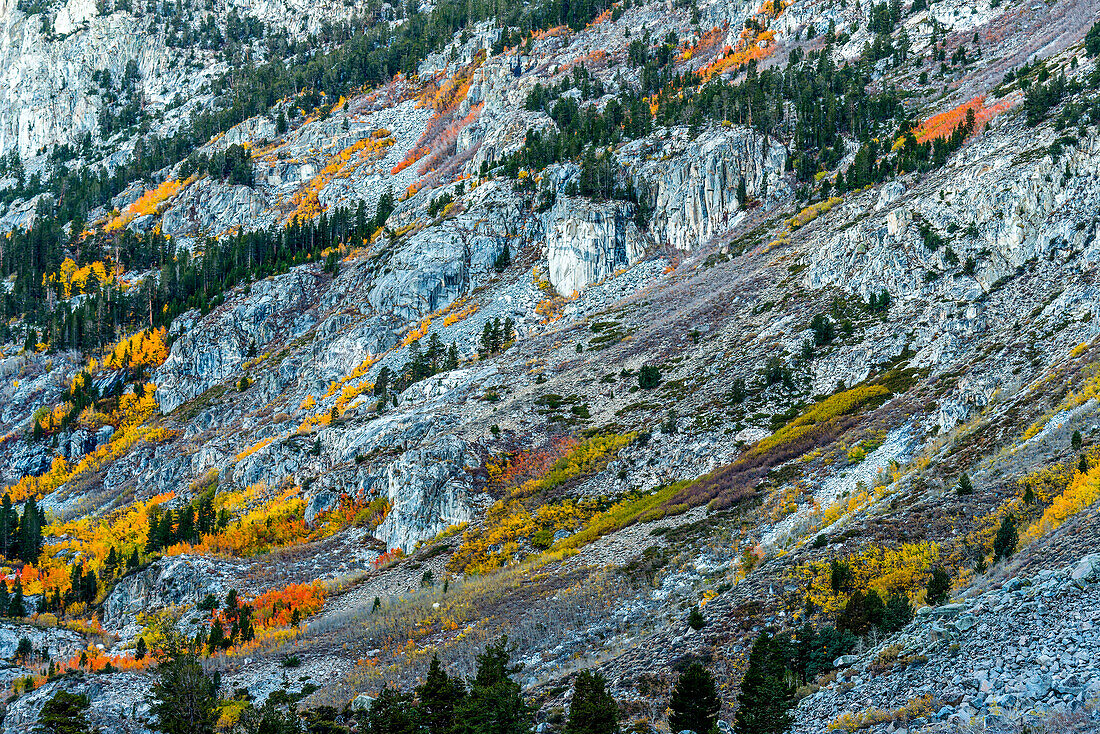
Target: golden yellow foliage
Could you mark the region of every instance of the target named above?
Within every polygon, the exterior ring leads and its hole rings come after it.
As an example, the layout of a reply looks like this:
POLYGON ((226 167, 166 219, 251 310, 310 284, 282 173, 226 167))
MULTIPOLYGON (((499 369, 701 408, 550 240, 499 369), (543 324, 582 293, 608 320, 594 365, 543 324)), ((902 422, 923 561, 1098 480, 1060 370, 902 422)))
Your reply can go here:
POLYGON ((885 722, 907 722, 912 719, 926 716, 933 711, 934 702, 933 695, 930 693, 923 696, 911 699, 901 708, 894 710, 871 708, 858 712, 845 712, 829 723, 828 730, 841 730, 850 732, 868 728, 885 722))
MULTIPOLYGON (((848 566, 852 573, 851 587, 857 589, 875 589, 883 599, 894 593, 911 593, 923 587, 939 557, 939 546, 932 542, 904 543, 898 546, 868 545, 861 550, 838 560, 848 566)), ((845 605, 848 595, 844 590, 834 591, 830 582, 830 564, 811 562, 799 566, 789 575, 805 592, 815 608, 826 614, 837 611, 845 605)))
POLYGON ((825 201, 808 206, 802 210, 794 217, 787 221, 789 229, 793 231, 809 223, 821 215, 829 211, 835 206, 844 200, 840 197, 831 197, 825 201))
POLYGON ((168 179, 154 189, 148 190, 116 217, 110 220, 105 226, 105 231, 110 232, 120 230, 138 217, 154 213, 162 203, 175 196, 186 186, 195 180, 195 175, 182 182, 174 179, 168 179))
POLYGON ((1068 487, 1054 498, 1039 520, 1031 524, 1020 537, 1021 544, 1026 544, 1056 529, 1071 517, 1100 499, 1100 463, 1095 463, 1084 473, 1075 473, 1068 487))
MULTIPOLYGON (((598 506, 594 501, 575 502, 569 499, 533 506, 540 498, 571 479, 602 470, 617 452, 636 438, 636 433, 599 435, 579 443, 561 443, 558 448, 567 452, 555 461, 542 476, 526 480, 490 508, 481 527, 464 532, 462 545, 447 564, 452 570, 470 573, 482 573, 508 564, 519 550, 521 541, 540 549, 549 549, 554 543, 554 534, 561 530, 576 531, 597 514, 598 506)), ((504 466, 489 464, 490 482, 508 474, 504 466)))

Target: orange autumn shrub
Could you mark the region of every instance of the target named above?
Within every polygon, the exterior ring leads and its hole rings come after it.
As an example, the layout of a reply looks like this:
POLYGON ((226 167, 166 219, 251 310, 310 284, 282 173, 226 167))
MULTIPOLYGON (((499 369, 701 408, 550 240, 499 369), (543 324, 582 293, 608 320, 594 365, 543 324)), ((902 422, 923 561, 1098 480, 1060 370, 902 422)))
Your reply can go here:
POLYGON ((959 125, 965 122, 969 111, 974 111, 976 125, 974 132, 981 130, 993 117, 1010 108, 1013 104, 1011 100, 1002 100, 990 107, 985 106, 985 95, 979 95, 964 103, 950 110, 933 116, 924 121, 914 131, 914 135, 919 144, 930 140, 949 137, 959 125))
POLYGON ((294 612, 298 611, 301 620, 318 613, 323 606, 325 595, 323 587, 317 583, 311 584, 292 584, 284 588, 266 592, 251 602, 254 610, 253 615, 254 624, 257 628, 292 627, 294 612))

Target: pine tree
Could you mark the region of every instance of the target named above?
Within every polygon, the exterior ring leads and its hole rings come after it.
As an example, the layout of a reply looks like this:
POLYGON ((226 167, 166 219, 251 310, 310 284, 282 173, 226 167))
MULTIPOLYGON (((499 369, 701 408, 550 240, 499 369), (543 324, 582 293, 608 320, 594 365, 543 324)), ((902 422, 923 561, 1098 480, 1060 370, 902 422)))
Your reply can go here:
POLYGON ((887 599, 882 627, 885 632, 890 633, 900 630, 913 619, 914 612, 907 593, 894 593, 887 599))
POLYGON ((49 699, 44 703, 38 717, 38 726, 35 734, 89 734, 91 730, 86 716, 86 712, 89 706, 89 700, 87 696, 82 694, 73 694, 63 690, 59 690, 49 699))
POLYGON ((159 543, 160 529, 160 518, 159 513, 152 513, 149 518, 149 522, 147 538, 145 549, 146 553, 152 553, 160 549, 159 543))
POLYGON ((715 726, 721 703, 713 676, 699 662, 694 662, 680 675, 672 691, 669 704, 670 712, 668 720, 670 731, 675 732, 689 730, 699 734, 709 734, 715 726))
POLYGON ((964 472, 959 475, 959 482, 955 489, 955 493, 961 497, 969 494, 973 494, 974 490, 974 486, 970 482, 970 477, 964 472))
POLYGON ((702 629, 706 625, 706 621, 698 605, 694 605, 688 615, 688 624, 692 629, 697 631, 702 629))
POLYGON ((456 709, 466 697, 466 688, 461 679, 449 677, 440 664, 438 656, 434 656, 423 684, 416 688, 418 702, 418 716, 421 726, 430 734, 448 734, 454 730, 456 723, 456 709))
POLYGON ((157 730, 166 734, 214 734, 218 716, 216 688, 212 680, 206 676, 198 659, 193 653, 186 651, 169 652, 169 658, 158 666, 152 689, 153 700, 151 710, 157 720, 157 730))
POLYGON ((207 647, 210 654, 214 653, 225 645, 226 639, 223 627, 220 619, 215 619, 213 623, 209 634, 207 638, 207 647))
POLYGON ((606 681, 602 673, 593 673, 587 669, 579 673, 574 682, 574 691, 570 706, 569 714, 564 730, 564 734, 616 734, 620 731, 618 721, 618 705, 607 690, 606 681))
POLYGON ((138 637, 138 640, 136 644, 134 656, 136 660, 142 660, 146 657, 148 650, 144 637, 138 637))
POLYGON ((449 348, 446 360, 444 364, 444 371, 450 371, 458 368, 459 364, 459 356, 455 342, 452 342, 449 348))
POLYGON ((756 638, 751 649, 746 670, 741 684, 738 707, 733 730, 738 734, 781 734, 790 724, 789 708, 793 698, 793 689, 787 682, 782 653, 769 633, 763 632, 756 638))
POLYGON ((33 564, 37 563, 41 550, 42 540, 41 519, 33 497, 30 497, 25 504, 19 524, 19 557, 26 562, 33 564))
POLYGON ((412 696, 408 693, 397 688, 383 685, 378 695, 371 704, 367 714, 367 730, 372 734, 417 734, 417 724, 412 696))
POLYGON ((118 555, 114 546, 112 546, 105 561, 105 569, 109 577, 114 575, 114 572, 118 564, 118 555))
POLYGON ((15 653, 14 658, 19 663, 24 664, 28 661, 33 653, 33 647, 31 641, 25 636, 19 639, 15 653))
POLYGON ((12 540, 16 530, 17 522, 17 516, 12 505, 10 494, 5 493, 0 510, 0 550, 5 558, 11 558, 14 554, 14 548, 12 540))
POLYGON ((464 734, 529 734, 533 725, 533 711, 523 699, 519 685, 510 676, 519 669, 511 666, 506 637, 502 637, 497 643, 489 645, 477 658, 478 667, 468 695, 457 709, 458 731, 464 734))
POLYGON ((17 577, 14 584, 11 597, 7 609, 9 617, 16 617, 21 618, 27 616, 25 605, 21 580, 17 577))
POLYGON ((951 579, 947 572, 941 567, 936 567, 933 571, 928 583, 926 590, 926 600, 928 604, 938 606, 944 604, 948 599, 951 586, 951 579))
POLYGON ((491 322, 486 321, 483 327, 482 335, 480 339, 478 352, 481 359, 485 359, 492 355, 492 345, 493 341, 492 336, 493 331, 491 322))
POLYGON ((638 387, 642 389, 652 389, 658 387, 661 381, 661 374, 659 368, 654 365, 643 365, 640 369, 638 375, 638 387))
POLYGON ((1018 536, 1014 516, 1010 514, 1005 516, 1001 523, 993 543, 994 557, 994 561, 1011 557, 1015 551, 1018 540, 1018 536))

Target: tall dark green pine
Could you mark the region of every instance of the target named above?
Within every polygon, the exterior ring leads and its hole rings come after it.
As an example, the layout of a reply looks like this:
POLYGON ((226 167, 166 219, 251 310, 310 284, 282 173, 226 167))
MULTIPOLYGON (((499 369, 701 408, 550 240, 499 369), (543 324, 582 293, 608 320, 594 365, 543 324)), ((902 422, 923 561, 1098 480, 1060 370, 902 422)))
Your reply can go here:
POLYGON ((618 721, 618 705, 607 690, 606 681, 602 673, 593 673, 587 669, 580 672, 574 682, 574 690, 568 718, 564 730, 565 734, 616 734, 620 731, 618 721))
POLYGON ((11 597, 8 606, 8 617, 21 617, 27 616, 24 600, 23 590, 20 579, 17 577, 14 584, 11 597))
POLYGON ((412 697, 409 693, 390 686, 383 686, 375 700, 371 703, 367 716, 367 728, 370 734, 417 734, 417 724, 412 697))
POLYGON ((512 680, 511 674, 518 671, 511 666, 506 637, 502 637, 497 643, 489 645, 483 653, 478 656, 478 669, 470 688, 469 694, 458 708, 456 733, 464 734, 530 734, 533 724, 533 711, 522 697, 519 684, 512 680))
POLYGON ((15 533, 17 522, 15 515, 15 511, 12 505, 10 494, 5 493, 0 510, 0 550, 5 558, 10 558, 14 555, 13 551, 12 538, 15 533))
POLYGON ((429 734, 448 734, 454 730, 456 721, 456 709, 466 696, 466 685, 458 678, 452 678, 443 670, 437 655, 432 660, 424 683, 415 689, 419 703, 418 715, 421 727, 429 734))
POLYGON ((781 652, 774 646, 772 637, 764 631, 756 639, 750 652, 746 671, 742 680, 734 726, 736 734, 781 734, 789 727, 791 720, 789 709, 793 695, 793 687, 789 684, 781 652))
POLYGON ((152 703, 151 710, 157 720, 156 729, 164 734, 214 734, 218 716, 217 707, 218 701, 214 683, 204 672, 198 658, 193 653, 181 653, 160 664, 157 669, 157 676, 152 688, 152 703))
POLYGON ((41 551, 42 540, 41 517, 33 497, 30 497, 24 505, 23 511, 19 524, 19 557, 26 562, 33 564, 37 562, 41 551))
POLYGON ((159 543, 160 531, 160 520, 159 513, 153 513, 149 519, 149 525, 146 546, 146 553, 151 553, 160 549, 159 543))
POLYGON ((165 511, 158 528, 157 539, 157 547, 160 549, 165 549, 173 543, 174 535, 174 512, 170 508, 165 511))
POLYGON ((670 699, 669 727, 671 732, 689 730, 699 734, 709 734, 716 724, 721 704, 716 683, 712 675, 700 663, 696 662, 688 666, 679 677, 673 689, 670 699))
POLYGON ((994 557, 995 561, 1002 558, 1006 559, 1012 556, 1016 548, 1018 541, 1018 535, 1014 516, 1010 514, 1005 516, 999 528, 993 543, 994 557))
POLYGON ((105 562, 105 570, 108 576, 113 576, 119 562, 117 553, 115 547, 112 545, 105 562))
POLYGON ((938 606, 947 602, 951 586, 951 576, 941 567, 936 567, 933 571, 926 588, 926 601, 929 605, 938 606))

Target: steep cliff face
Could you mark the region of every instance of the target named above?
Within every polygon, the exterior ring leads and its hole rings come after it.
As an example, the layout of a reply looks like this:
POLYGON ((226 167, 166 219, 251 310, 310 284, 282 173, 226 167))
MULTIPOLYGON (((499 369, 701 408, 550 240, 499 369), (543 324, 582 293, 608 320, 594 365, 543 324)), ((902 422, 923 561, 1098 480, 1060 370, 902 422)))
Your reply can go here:
POLYGON ((634 170, 634 175, 643 191, 647 191, 654 212, 651 227, 652 236, 658 242, 682 251, 690 251, 705 245, 717 235, 734 229, 744 219, 747 205, 771 207, 789 198, 790 193, 784 179, 788 153, 783 145, 746 128, 730 128, 693 135, 687 129, 677 128, 663 139, 625 147, 621 156, 634 170), (745 201, 740 201, 738 195, 743 182, 745 201))
POLYGON ((170 607, 195 606, 210 592, 220 597, 233 584, 233 577, 240 570, 221 567, 205 559, 177 556, 162 560, 138 572, 133 573, 120 580, 105 601, 103 623, 105 628, 118 631, 128 627, 130 632, 135 631, 136 619, 141 612, 158 612, 170 607))
POLYGON ((803 280, 810 287, 842 286, 865 297, 885 287, 902 298, 917 297, 927 300, 977 300, 1033 259, 1067 258, 1083 269, 1098 260, 1097 225, 1091 213, 1098 206, 1093 182, 1100 168, 1100 137, 1090 133, 1055 157, 1048 153, 1056 136, 1051 130, 1029 135, 1018 119, 1008 119, 988 130, 950 165, 923 180, 909 178, 886 185, 867 202, 873 215, 840 232, 828 232, 819 247, 809 254, 803 280), (1028 135, 1030 144, 1021 149, 1019 140, 1028 135))
MULTIPOLYGON (((119 4, 80 0, 33 3, 33 14, 23 13, 17 0, 4 0, 0 10, 0 156, 15 151, 28 162, 55 145, 70 145, 79 150, 86 135, 95 143, 102 139, 101 119, 104 109, 116 115, 120 106, 132 103, 142 112, 168 112, 161 118, 150 119, 152 129, 162 134, 176 129, 181 119, 210 100, 202 87, 227 67, 209 48, 169 46, 162 6, 137 0, 122 11, 119 4), (168 109, 177 97, 183 107, 168 109)), ((304 3, 297 0, 276 0, 250 4, 243 12, 231 2, 217 2, 200 7, 182 6, 195 30, 205 22, 223 34, 231 11, 256 19, 297 39, 319 31, 324 24, 346 19, 356 11, 341 2, 304 3)))
POLYGON ((568 296, 638 261, 644 254, 646 247, 644 238, 633 221, 635 205, 624 202, 613 202, 598 203, 578 198, 561 196, 543 219, 550 282, 559 293, 568 296))
POLYGON ((52 23, 48 14, 24 15, 12 0, 0 6, 0 66, 3 70, 0 85, 0 155, 16 150, 25 160, 34 157, 45 146, 55 144, 76 144, 85 134, 96 134, 101 103, 92 89, 91 74, 107 69, 114 78, 124 78, 128 62, 137 60, 149 75, 165 72, 166 53, 162 42, 145 37, 140 24, 126 13, 100 17, 93 2, 72 0, 57 12, 52 23))
POLYGON ((286 339, 303 334, 315 323, 316 316, 310 313, 325 279, 321 274, 305 269, 295 269, 284 275, 254 283, 242 299, 223 305, 214 311, 211 318, 203 320, 184 332, 174 344, 167 360, 158 370, 154 378, 162 391, 159 398, 162 411, 169 412, 188 400, 197 396, 236 373, 248 358, 264 352, 274 338, 286 339))

